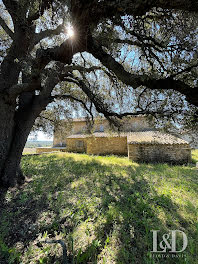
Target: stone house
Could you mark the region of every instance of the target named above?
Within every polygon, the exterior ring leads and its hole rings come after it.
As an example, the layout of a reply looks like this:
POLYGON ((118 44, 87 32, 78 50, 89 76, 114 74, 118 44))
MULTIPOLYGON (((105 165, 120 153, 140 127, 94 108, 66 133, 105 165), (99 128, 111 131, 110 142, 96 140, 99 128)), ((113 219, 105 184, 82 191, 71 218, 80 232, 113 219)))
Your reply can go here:
POLYGON ((131 160, 139 162, 168 162, 182 164, 186 163, 191 162, 191 149, 188 142, 175 136, 168 134, 156 131, 149 131, 147 132, 136 132, 130 133, 127 140, 128 146, 128 156, 131 160))
MULTIPOLYGON (((70 121, 70 126, 66 126, 64 124, 65 123, 69 123, 64 121, 63 122, 61 126, 63 129, 56 128, 55 129, 54 135, 53 146, 58 147, 62 146, 66 146, 68 143, 68 137, 72 139, 72 136, 77 139, 79 135, 81 135, 85 136, 89 134, 90 134, 89 128, 89 124, 88 124, 86 119, 84 118, 79 118, 77 119, 73 119, 71 123, 70 121), (64 129, 64 125, 66 128, 67 129, 64 129)), ((153 130, 153 129, 146 119, 145 116, 136 116, 131 118, 126 118, 121 122, 123 132, 140 131, 146 131, 153 130)), ((108 120, 104 118, 96 118, 98 119, 94 120, 94 125, 91 129, 91 133, 103 133, 105 132, 109 134, 109 135, 112 134, 110 126, 108 120)), ((82 138, 82 136, 79 137, 82 138)))
MULTIPOLYGON (((108 121, 102 118, 95 120, 94 126, 92 129, 92 133, 88 133, 88 126, 85 119, 74 119, 69 129, 60 135, 58 128, 54 135, 54 150, 61 149, 65 151, 91 154, 96 155, 109 155, 111 154, 128 156, 131 160, 139 162, 160 162, 183 163, 187 163, 191 161, 191 149, 188 142, 175 136, 157 131, 150 125, 145 116, 136 116, 129 118, 125 118, 122 122, 122 132, 118 133, 111 131, 108 121)), ((37 153, 42 152, 42 150, 38 150, 37 153)))

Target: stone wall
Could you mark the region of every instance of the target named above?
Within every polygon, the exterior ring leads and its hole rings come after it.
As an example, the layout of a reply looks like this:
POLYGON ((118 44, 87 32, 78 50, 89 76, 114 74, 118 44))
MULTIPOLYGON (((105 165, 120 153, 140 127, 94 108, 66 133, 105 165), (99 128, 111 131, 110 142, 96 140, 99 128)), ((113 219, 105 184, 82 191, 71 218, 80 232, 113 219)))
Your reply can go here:
POLYGON ((73 152, 82 153, 86 152, 87 147, 86 138, 67 138, 66 143, 67 147, 66 145, 66 150, 69 152, 73 152))
POLYGON ((56 147, 61 146, 65 146, 66 144, 66 137, 70 135, 68 134, 67 136, 66 132, 64 136, 60 135, 59 136, 57 132, 56 134, 54 134, 53 142, 53 146, 56 147))
POLYGON ((72 122, 71 134, 76 134, 84 132, 84 134, 87 130, 87 128, 86 121, 78 121, 76 122, 72 122))
POLYGON ((55 126, 54 130, 53 145, 53 146, 57 147, 62 146, 62 147, 66 145, 66 139, 70 134, 71 136, 71 132, 72 126, 71 122, 64 122, 66 121, 62 122, 55 126))
POLYGON ((46 153, 47 152, 51 152, 64 151, 62 152, 66 151, 66 148, 55 148, 47 147, 49 148, 45 147, 40 147, 36 148, 36 154, 46 153))
POLYGON ((188 144, 175 144, 171 145, 165 144, 164 145, 160 144, 156 145, 152 144, 128 144, 128 156, 131 160, 139 162, 166 162, 180 164, 191 162, 191 150, 188 144))
POLYGON ((108 154, 123 155, 127 155, 128 151, 127 150, 127 137, 89 137, 91 138, 87 138, 87 154, 105 155, 108 154))

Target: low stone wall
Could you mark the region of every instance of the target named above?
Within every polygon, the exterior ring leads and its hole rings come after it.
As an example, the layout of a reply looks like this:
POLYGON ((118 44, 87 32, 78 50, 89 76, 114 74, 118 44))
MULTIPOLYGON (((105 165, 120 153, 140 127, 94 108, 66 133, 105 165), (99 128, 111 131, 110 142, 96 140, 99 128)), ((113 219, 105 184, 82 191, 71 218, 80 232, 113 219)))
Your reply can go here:
POLYGON ((171 145, 163 144, 129 144, 128 147, 128 155, 129 159, 130 159, 137 162, 149 162, 153 163, 160 162, 165 162, 179 164, 183 164, 191 162, 191 149, 188 144, 175 144, 171 145))
POLYGON ((45 147, 47 148, 43 147, 38 147, 40 148, 36 148, 36 154, 40 154, 46 152, 44 153, 49 152, 54 152, 61 151, 65 152, 66 150, 67 149, 62 147, 58 148, 59 147, 54 148, 48 147, 49 148, 45 147))
POLYGON ((104 155, 110 154, 121 155, 127 155, 127 137, 89 137, 91 138, 87 138, 87 154, 104 155))

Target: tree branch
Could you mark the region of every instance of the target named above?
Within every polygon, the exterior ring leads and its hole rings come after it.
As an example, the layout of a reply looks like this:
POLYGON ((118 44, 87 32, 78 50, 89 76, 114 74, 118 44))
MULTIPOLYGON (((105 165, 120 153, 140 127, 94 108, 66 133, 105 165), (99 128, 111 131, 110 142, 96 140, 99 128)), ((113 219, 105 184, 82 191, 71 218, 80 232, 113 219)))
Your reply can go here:
POLYGON ((9 98, 15 98, 20 94, 24 92, 30 92, 36 90, 40 90, 41 88, 40 82, 38 81, 39 82, 30 83, 26 83, 18 84, 14 85, 7 90, 7 94, 11 97, 9 98))
POLYGON ((164 9, 178 10, 182 10, 192 12, 197 12, 198 8, 198 2, 190 0, 174 1, 160 0, 162 1, 148 0, 133 0, 135 1, 127 0, 111 0, 107 1, 100 1, 99 3, 95 1, 93 1, 93 8, 95 12, 93 16, 95 20, 100 16, 100 18, 110 18, 116 15, 117 13, 117 16, 123 16, 127 15, 140 16, 144 15, 150 10, 155 7, 157 8, 158 7, 164 9))
MULTIPOLYGON (((78 66, 75 65, 71 66, 65 66, 62 71, 63 71, 63 73, 59 73, 56 71, 51 69, 47 69, 43 71, 43 73, 47 73, 52 78, 54 78, 54 81, 58 76, 58 81, 56 81, 56 85, 59 80, 64 80, 64 78, 68 77, 68 73, 74 71, 72 70, 77 70, 80 72, 91 72, 95 70, 101 70, 101 67, 95 66, 94 66, 87 68, 82 67, 77 65, 78 66)), ((20 94, 24 92, 28 92, 41 89, 41 85, 39 80, 38 78, 37 82, 33 82, 18 84, 14 85, 8 89, 7 93, 9 94, 10 98, 15 98, 20 94)))
POLYGON ((82 100, 73 96, 70 94, 66 94, 62 95, 58 95, 52 96, 50 98, 53 100, 57 99, 61 100, 68 99, 78 102, 82 104, 84 108, 92 117, 93 119, 93 115, 89 108, 87 107, 86 103, 82 100))
MULTIPOLYGON (((111 110, 108 105, 104 103, 100 97, 92 92, 85 83, 84 81, 79 79, 75 77, 76 78, 70 79, 69 79, 66 81, 72 82, 78 85, 87 96, 94 105, 96 109, 98 112, 103 114, 109 121, 115 123, 113 124, 117 124, 112 120, 109 118, 114 117, 121 119, 124 117, 128 116, 145 115, 150 115, 154 116, 159 115, 170 116, 174 113, 167 110, 153 110, 153 111, 146 108, 139 111, 134 112, 130 112, 118 113, 111 110)), ((70 98, 70 95, 65 95, 65 98, 70 98)), ((176 111, 178 115, 181 112, 177 111, 176 111)), ((62 97, 61 95, 60 98, 62 97)))
POLYGON ((172 78, 184 73, 189 72, 194 68, 198 67, 198 63, 196 63, 188 67, 183 69, 184 70, 181 70, 176 73, 171 75, 172 78))
POLYGON ((51 29, 45 30, 35 34, 34 45, 35 45, 41 41, 42 39, 53 36, 58 35, 62 32, 63 32, 64 28, 64 26, 65 25, 61 24, 55 29, 51 29))
POLYGON ((85 39, 82 39, 80 43, 74 45, 70 43, 72 42, 68 39, 61 44, 60 46, 56 46, 52 48, 42 49, 38 49, 36 53, 36 58, 35 58, 33 67, 40 75, 40 73, 50 61, 56 61, 67 64, 71 64, 72 62, 73 55, 79 52, 81 52, 86 51, 87 41, 85 35, 85 39))
POLYGON ((10 15, 11 15, 13 22, 13 23, 15 22, 17 18, 17 14, 19 9, 19 2, 15 0, 2 0, 2 1, 10 15))
POLYGON ((27 21, 30 23, 32 23, 32 21, 36 20, 43 15, 45 10, 49 9, 52 4, 52 1, 50 0, 42 0, 40 5, 39 10, 38 9, 35 13, 28 17, 27 21))
POLYGON ((118 78, 119 79, 124 83, 131 86, 135 89, 139 87, 140 86, 145 86, 150 89, 166 90, 170 90, 171 89, 177 91, 186 96, 187 101, 192 104, 193 104, 198 107, 198 92, 197 94, 198 87, 193 88, 183 82, 182 81, 173 79, 171 76, 166 78, 160 79, 153 79, 149 76, 144 74, 145 75, 139 75, 130 73, 125 70, 123 66, 119 63, 110 55, 105 52, 100 44, 93 41, 92 41, 88 47, 89 52, 91 52, 95 57, 101 61, 103 65, 107 67, 109 70, 114 72, 118 78))
POLYGON ((8 26, 4 20, 0 17, 0 24, 6 33, 13 39, 14 37, 14 33, 13 32, 8 26))
POLYGON ((139 48, 146 47, 153 48, 159 52, 160 52, 162 51, 158 48, 154 44, 141 42, 140 41, 136 41, 127 39, 122 40, 124 39, 120 39, 116 38, 118 39, 112 39, 112 43, 122 44, 126 44, 134 46, 141 47, 139 48))

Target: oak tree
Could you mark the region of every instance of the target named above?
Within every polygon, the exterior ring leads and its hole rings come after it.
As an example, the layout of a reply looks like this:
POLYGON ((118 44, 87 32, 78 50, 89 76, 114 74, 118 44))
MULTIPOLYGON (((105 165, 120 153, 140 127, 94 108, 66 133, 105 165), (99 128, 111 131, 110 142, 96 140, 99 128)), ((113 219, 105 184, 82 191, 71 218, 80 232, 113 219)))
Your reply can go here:
POLYGON ((0 181, 2 186, 12 186, 24 180, 20 167, 22 152, 29 134, 36 120, 49 104, 58 99, 79 103, 91 115, 93 109, 110 119, 114 117, 121 118, 128 115, 144 114, 168 117, 175 115, 190 118, 196 123, 197 119, 198 96, 197 89, 197 18, 198 2, 189 0, 175 1, 162 0, 158 1, 150 0, 112 0, 108 1, 96 0, 38 0, 34 1, 20 0, 2 0, 1 5, 0 21, 1 57, 0 86, 0 181), (101 80, 104 76, 107 86, 103 87, 101 80))

